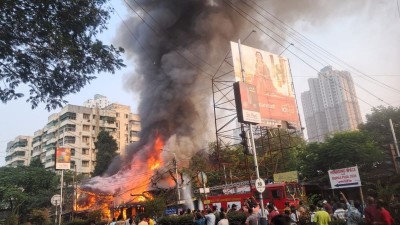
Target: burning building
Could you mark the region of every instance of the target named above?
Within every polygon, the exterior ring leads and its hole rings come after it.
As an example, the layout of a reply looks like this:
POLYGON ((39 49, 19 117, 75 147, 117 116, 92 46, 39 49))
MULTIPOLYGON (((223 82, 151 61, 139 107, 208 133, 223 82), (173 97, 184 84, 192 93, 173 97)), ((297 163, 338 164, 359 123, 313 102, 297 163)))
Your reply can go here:
MULTIPOLYGON (((163 170, 166 163, 162 155, 162 149, 166 147, 177 154, 179 158, 189 157, 198 150, 207 146, 210 134, 214 128, 208 121, 208 115, 211 109, 211 77, 229 48, 229 40, 237 39, 251 32, 253 28, 244 20, 240 19, 235 11, 227 5, 226 1, 210 0, 134 0, 126 2, 132 16, 121 25, 118 38, 118 42, 125 48, 129 60, 135 64, 135 70, 132 76, 127 77, 126 86, 139 93, 140 98, 139 111, 142 129, 140 133, 140 141, 129 146, 125 155, 116 157, 104 175, 100 177, 95 177, 80 186, 87 196, 92 196, 90 193, 107 193, 106 196, 112 196, 112 203, 118 205, 132 200, 132 195, 139 195, 151 188, 153 173, 163 174, 163 170)), ((158 179, 156 186, 161 187, 170 187, 176 184, 169 179, 158 179)), ((101 207, 95 205, 93 200, 89 197, 78 209, 101 207)))

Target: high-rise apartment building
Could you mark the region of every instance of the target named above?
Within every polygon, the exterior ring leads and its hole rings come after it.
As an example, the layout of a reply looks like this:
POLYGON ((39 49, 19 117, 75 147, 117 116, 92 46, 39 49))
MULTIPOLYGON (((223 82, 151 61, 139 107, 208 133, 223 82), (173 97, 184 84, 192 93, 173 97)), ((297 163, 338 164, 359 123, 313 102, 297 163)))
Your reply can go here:
POLYGON ((25 165, 25 166, 29 165, 30 161, 31 161, 32 141, 32 137, 30 136, 19 136, 14 139, 14 140, 7 143, 6 155, 5 159, 6 163, 6 166, 16 167, 17 166, 25 165))
POLYGON ((101 94, 96 94, 94 97, 94 99, 89 99, 83 103, 83 106, 91 108, 104 108, 109 105, 111 104, 111 103, 106 96, 100 95, 101 94))
POLYGON ((353 81, 349 72, 343 71, 333 70, 331 66, 327 66, 320 71, 317 78, 313 78, 308 80, 310 90, 302 93, 301 97, 309 142, 323 142, 326 136, 336 132, 353 130, 357 129, 357 127, 362 121, 361 115, 358 103, 353 81))
POLYGON ((29 164, 31 158, 39 157, 47 169, 54 169, 55 163, 55 151, 56 147, 62 147, 71 148, 71 170, 76 169, 78 173, 89 174, 93 172, 96 162, 96 154, 95 143, 99 132, 102 130, 108 131, 117 142, 119 154, 125 154, 125 150, 128 145, 139 140, 138 134, 141 128, 139 116, 132 113, 129 106, 113 103, 103 108, 95 107, 96 108, 89 107, 70 105, 65 106, 60 112, 50 115, 48 119, 48 123, 41 129, 35 132, 33 137, 28 141, 28 145, 32 151, 29 159, 25 165, 29 164))

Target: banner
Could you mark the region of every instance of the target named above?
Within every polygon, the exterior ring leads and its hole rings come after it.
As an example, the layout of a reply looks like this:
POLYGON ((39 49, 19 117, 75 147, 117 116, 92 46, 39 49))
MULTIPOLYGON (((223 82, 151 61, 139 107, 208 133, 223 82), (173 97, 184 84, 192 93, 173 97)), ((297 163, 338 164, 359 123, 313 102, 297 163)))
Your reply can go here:
POLYGON ((274 183, 278 183, 287 182, 289 183, 296 182, 297 184, 298 180, 298 171, 288 171, 290 172, 279 173, 273 174, 274 183))
POLYGON ((357 187, 361 186, 361 180, 359 175, 358 168, 356 165, 355 167, 343 168, 342 169, 330 170, 328 172, 331 185, 331 188, 334 189, 344 188, 353 187, 357 187))
POLYGON ((58 169, 70 169, 71 151, 71 149, 69 148, 58 148, 56 149, 56 153, 55 168, 58 169))
POLYGON ((237 43, 231 41, 232 56, 234 67, 236 81, 243 81, 241 69, 244 71, 244 78, 246 83, 253 84, 256 88, 261 116, 261 126, 277 127, 278 125, 282 125, 282 121, 286 121, 295 124, 298 129, 299 127, 299 120, 296 102, 292 85, 292 79, 289 70, 288 61, 286 58, 264 51, 243 45, 242 44, 240 50, 242 61, 242 68, 240 62, 239 47, 237 43))

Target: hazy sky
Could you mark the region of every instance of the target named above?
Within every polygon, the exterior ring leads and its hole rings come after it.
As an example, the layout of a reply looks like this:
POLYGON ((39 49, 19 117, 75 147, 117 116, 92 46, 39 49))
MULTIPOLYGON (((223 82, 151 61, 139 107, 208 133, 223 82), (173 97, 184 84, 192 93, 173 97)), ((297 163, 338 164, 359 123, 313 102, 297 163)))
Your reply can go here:
MULTIPOLYGON (((312 1, 308 0, 296 1, 270 1, 264 3, 270 11, 285 22, 332 54, 376 80, 384 83, 396 89, 394 90, 351 71, 355 83, 358 97, 364 101, 359 100, 361 111, 364 117, 370 110, 371 106, 387 105, 378 98, 394 106, 400 106, 400 14, 396 0, 371 0, 367 1, 355 0, 350 3, 343 3, 344 1, 312 1), (377 98, 369 94, 365 90, 373 93, 377 98)), ((32 110, 28 103, 23 99, 5 104, 0 102, 0 166, 4 165, 5 152, 7 143, 19 135, 31 135, 46 124, 48 116, 58 110, 50 112, 44 110, 44 105, 40 105, 37 109, 32 110)), ((106 96, 113 102, 130 105, 133 111, 136 111, 138 100, 136 95, 124 88, 124 82, 134 67, 134 63, 126 61, 127 67, 115 74, 101 74, 78 94, 70 95, 65 99, 70 103, 80 105, 86 100, 92 98, 96 94, 101 94, 106 96)), ((300 93, 308 90, 307 79, 317 76, 317 72, 289 52, 285 52, 284 55, 290 59, 294 84, 301 114, 300 93)), ((114 13, 109 24, 109 28, 101 37, 105 43, 113 43, 116 39, 117 29, 121 24, 121 19, 114 13)), ((288 48, 317 70, 324 66, 302 54, 300 50, 307 50, 295 41, 289 39, 296 46, 288 48)), ((113 1, 113 6, 124 19, 129 12, 124 6, 122 2, 113 1)), ((261 32, 257 32, 258 38, 272 41, 261 32)), ((349 70, 347 66, 340 67, 334 64, 334 69, 349 70)), ((274 51, 271 49, 263 49, 267 51, 274 51)))

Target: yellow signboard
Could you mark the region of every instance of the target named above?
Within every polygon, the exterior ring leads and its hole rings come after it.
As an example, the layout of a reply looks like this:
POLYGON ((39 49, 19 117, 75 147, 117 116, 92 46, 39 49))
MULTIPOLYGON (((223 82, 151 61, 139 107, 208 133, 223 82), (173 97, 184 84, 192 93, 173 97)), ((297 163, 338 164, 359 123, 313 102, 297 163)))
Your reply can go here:
POLYGON ((298 171, 288 171, 290 172, 278 173, 273 175, 274 181, 274 183, 289 182, 298 182, 298 171))

